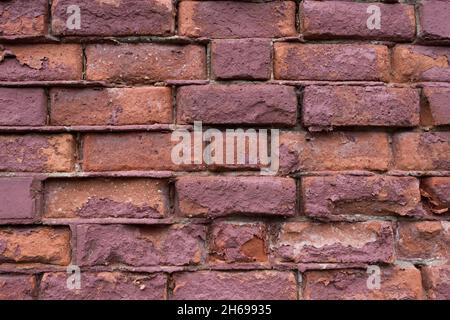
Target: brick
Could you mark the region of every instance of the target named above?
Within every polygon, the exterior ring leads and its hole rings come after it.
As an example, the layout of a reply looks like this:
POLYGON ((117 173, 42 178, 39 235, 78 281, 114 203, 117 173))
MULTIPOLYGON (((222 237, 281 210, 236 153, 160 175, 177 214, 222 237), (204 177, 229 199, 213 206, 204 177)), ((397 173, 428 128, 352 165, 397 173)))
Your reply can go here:
POLYGON ((39 299, 44 300, 166 300, 166 288, 167 276, 163 274, 139 274, 116 272, 100 272, 96 273, 90 272, 82 272, 80 280, 81 282, 81 288, 71 290, 67 288, 67 283, 68 275, 65 273, 44 273, 40 286, 40 290, 39 299))
POLYGON ((6 177, 4 178, 0 178, 0 219, 34 219, 39 213, 41 202, 41 182, 30 177, 18 177, 10 178, 6 177))
POLYGON ((425 119, 422 119, 425 125, 432 125, 437 126, 446 125, 450 125, 450 107, 447 102, 450 101, 450 88, 436 87, 426 87, 423 89, 423 93, 426 99, 427 103, 426 105, 428 109, 428 114, 425 115, 425 119))
POLYGON ((173 299, 176 300, 297 300, 297 288, 294 274, 289 272, 271 271, 229 272, 198 271, 194 272, 178 273, 174 274, 174 280, 173 299))
POLYGON ((282 132, 280 135, 280 172, 312 171, 335 170, 387 170, 391 160, 391 156, 388 135, 380 132, 345 132, 309 134, 304 132, 282 132))
POLYGON ((58 171, 63 172, 72 171, 74 167, 75 143, 73 136, 66 134, 44 135, 0 135, 0 171, 47 172, 53 172, 58 171))
POLYGON ((83 266, 106 265, 151 266, 168 265, 181 265, 200 264, 205 253, 203 244, 206 236, 206 228, 201 225, 145 226, 141 225, 78 225, 77 230, 77 262, 83 266))
POLYGON ((76 44, 40 44, 38 45, 5 45, 0 48, 0 81, 35 81, 82 80, 82 49, 80 45, 76 44))
POLYGON ((241 263, 254 262, 263 263, 268 261, 267 227, 262 223, 237 223, 220 222, 213 224, 211 231, 212 240, 209 246, 211 263, 241 263))
POLYGON ((65 126, 80 125, 141 125, 157 123, 172 123, 172 100, 171 89, 167 87, 137 87, 135 88, 107 88, 85 89, 53 88, 50 92, 51 106, 50 119, 51 125, 61 125, 65 126))
POLYGON ((430 177, 422 180, 421 187, 421 192, 432 212, 436 214, 446 214, 449 212, 450 202, 450 177, 430 177))
POLYGON ((423 221, 421 222, 399 222, 398 231, 398 240, 396 246, 396 250, 398 259, 410 260, 427 259, 450 259, 450 253, 448 249, 450 245, 450 231, 449 233, 450 222, 446 221, 423 221))
POLYGON ((333 81, 337 80, 350 81, 350 80, 385 81, 389 81, 389 60, 388 47, 381 45, 330 44, 312 44, 284 43, 280 42, 274 44, 275 55, 274 58, 274 75, 275 79, 297 80, 326 80, 333 81))
POLYGON ((401 216, 412 215, 420 210, 421 195, 419 188, 419 181, 414 177, 372 176, 335 175, 337 176, 307 177, 302 178, 302 195, 305 214, 313 217, 328 218, 330 219, 344 215, 362 214, 365 215, 397 215, 401 216))
POLYGON ((267 125, 278 124, 291 126, 295 125, 297 117, 297 99, 294 87, 275 85, 250 85, 222 85, 186 86, 178 89, 177 98, 177 115, 179 123, 191 123, 195 121, 201 121, 206 124, 254 124, 267 125))
POLYGON ((307 263, 311 262, 326 263, 387 263, 393 261, 394 253, 394 238, 392 226, 390 222, 382 221, 372 221, 368 222, 342 223, 331 224, 327 223, 297 222, 290 222, 282 224, 278 237, 273 246, 273 254, 277 260, 284 262, 307 263))
POLYGON ((34 275, 0 275, 0 300, 29 300, 33 299, 33 293, 35 289, 36 285, 36 281, 34 275))
POLYGON ((14 0, 10 1, 4 1, 0 3, 0 37, 21 37, 25 36, 29 37, 46 35, 47 31, 47 18, 48 14, 47 10, 48 4, 47 0, 36 0, 32 1, 26 0, 14 0))
POLYGON ((403 170, 450 170, 450 132, 427 132, 423 133, 409 132, 394 134, 393 144, 396 168, 403 170))
POLYGON ((229 38, 266 38, 292 36, 296 34, 295 23, 295 3, 292 1, 282 1, 262 3, 232 2, 234 1, 185 1, 179 4, 178 18, 179 34, 183 36, 194 37, 229 38))
POLYGON ((57 265, 68 265, 71 259, 70 241, 71 235, 69 228, 35 227, 17 228, 3 227, 0 230, 0 263, 37 263, 57 265))
POLYGON ((52 2, 52 33, 59 35, 105 36, 116 36, 157 35, 163 36, 173 34, 174 30, 174 10, 172 2, 168 0, 149 0, 145 1, 129 0, 114 1, 68 0, 58 0, 52 2), (70 5, 78 5, 81 9, 81 22, 80 29, 68 29, 67 22, 73 13, 67 11, 70 5))
POLYGON ((368 8, 372 3, 339 2, 333 1, 308 1, 301 2, 300 11, 301 30, 305 38, 318 39, 353 38, 358 39, 405 40, 412 40, 415 35, 415 14, 413 5, 395 4, 383 4, 377 3, 376 6, 380 9, 381 19, 381 28, 370 30, 367 25, 367 21, 372 14, 367 12, 368 8))
POLYGON ((450 23, 448 18, 448 14, 450 11, 450 5, 447 1, 437 0, 428 0, 422 1, 419 5, 419 20, 420 22, 419 37, 424 40, 450 40, 450 23))
POLYGON ((36 126, 45 125, 47 117, 47 99, 44 90, 31 88, 24 89, 8 88, 0 88, 0 126, 36 126))
POLYGON ((450 81, 450 69, 449 65, 450 55, 450 48, 442 47, 431 47, 407 45, 398 45, 393 49, 392 59, 393 77, 395 81, 402 82, 427 81, 450 81))
POLYGON ((118 45, 100 44, 89 45, 86 49, 86 78, 89 80, 103 80, 113 82, 127 82, 134 83, 165 80, 197 80, 206 78, 206 51, 204 47, 197 45, 181 45, 150 43, 129 44, 118 45))
POLYGON ((45 206, 44 217, 49 218, 106 218, 110 217, 119 218, 163 218, 168 212, 168 186, 166 182, 158 180, 148 179, 131 178, 127 179, 106 179, 48 180, 45 185, 45 206))
POLYGON ((296 189, 295 180, 288 178, 262 177, 181 177, 176 181, 177 202, 179 213, 184 216, 201 216, 216 217, 237 214, 259 215, 292 216, 295 214, 296 194, 296 189))
POLYGON ((235 79, 258 80, 269 80, 271 73, 271 44, 269 39, 242 39, 230 40, 216 40, 212 42, 211 51, 211 67, 214 78, 226 80, 235 79))
POLYGON ((419 94, 417 90, 406 88, 372 87, 340 86, 309 86, 304 89, 303 106, 303 124, 313 130, 320 130, 334 127, 349 126, 391 126, 406 127, 417 126, 419 122, 420 107, 419 100, 419 94))
POLYGON ((305 284, 304 291, 304 299, 309 300, 402 300, 423 299, 423 297, 420 271, 413 266, 404 267, 396 266, 394 267, 385 267, 381 268, 380 279, 380 289, 369 289, 367 284, 371 275, 366 270, 354 269, 311 271, 305 273, 303 280, 305 284))
POLYGON ((422 274, 424 286, 425 290, 426 290, 428 299, 437 300, 450 300, 450 267, 448 264, 446 265, 425 266, 420 270, 422 270, 422 274))

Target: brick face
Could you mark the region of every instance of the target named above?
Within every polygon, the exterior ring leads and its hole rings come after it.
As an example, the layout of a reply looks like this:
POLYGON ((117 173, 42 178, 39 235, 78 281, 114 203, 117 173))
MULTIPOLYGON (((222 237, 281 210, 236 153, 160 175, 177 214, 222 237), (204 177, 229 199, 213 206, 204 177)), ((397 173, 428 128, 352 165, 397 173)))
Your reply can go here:
POLYGON ((7 220, 12 219, 12 220, 19 219, 32 219, 40 213, 41 199, 41 182, 32 178, 26 177, 7 178, 0 178, 0 220, 3 219, 7 220))
POLYGON ((11 1, 4 1, 0 3, 0 12, 3 12, 0 16, 0 37, 8 37, 41 36, 47 33, 47 18, 48 14, 47 9, 49 3, 45 0, 37 0, 33 1, 23 0, 13 0, 11 1))
POLYGON ((36 287, 36 278, 32 275, 0 275, 0 300, 29 300, 33 299, 33 293, 36 287))
POLYGON ((0 88, 0 126, 34 126, 45 125, 47 118, 47 99, 44 90, 35 88, 19 90, 14 88, 0 88))
POLYGON ((450 40, 450 26, 447 13, 450 11, 450 5, 447 1, 435 0, 427 0, 421 2, 419 6, 419 13, 421 29, 420 35, 421 39, 434 41, 439 40, 450 40))

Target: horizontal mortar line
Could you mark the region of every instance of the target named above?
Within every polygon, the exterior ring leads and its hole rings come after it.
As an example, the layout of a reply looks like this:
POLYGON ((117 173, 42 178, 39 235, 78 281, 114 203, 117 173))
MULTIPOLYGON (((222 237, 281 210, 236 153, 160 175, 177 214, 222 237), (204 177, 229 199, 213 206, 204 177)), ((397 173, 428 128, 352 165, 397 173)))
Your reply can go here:
POLYGON ((162 225, 185 224, 201 224, 210 223, 212 219, 204 218, 187 218, 183 217, 155 218, 144 218, 140 219, 136 218, 81 218, 83 219, 75 218, 45 218, 45 217, 40 220, 43 225, 71 225, 94 224, 101 224, 105 225, 114 224, 142 225, 162 225))
POLYGON ((155 131, 159 132, 180 130, 192 130, 193 126, 191 125, 169 124, 153 124, 149 125, 86 125, 64 126, 54 125, 56 126, 0 126, 0 132, 101 132, 132 131, 155 131))
POLYGON ((0 81, 0 87, 71 87, 75 88, 94 87, 117 88, 140 87, 153 86, 160 87, 176 85, 192 85, 207 84, 211 81, 207 79, 200 80, 150 80, 137 83, 133 82, 114 82, 90 80, 55 80, 49 81, 45 80, 41 81, 0 81))

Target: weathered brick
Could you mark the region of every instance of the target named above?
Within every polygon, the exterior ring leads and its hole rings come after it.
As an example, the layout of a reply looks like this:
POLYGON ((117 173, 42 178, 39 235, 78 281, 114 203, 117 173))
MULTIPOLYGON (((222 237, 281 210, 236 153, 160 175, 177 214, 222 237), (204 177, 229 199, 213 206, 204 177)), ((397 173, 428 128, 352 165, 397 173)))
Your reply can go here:
POLYGON ((224 80, 235 79, 260 80, 266 80, 270 78, 271 68, 271 44, 269 39, 242 39, 230 40, 216 40, 212 42, 211 51, 211 63, 212 73, 215 78, 224 80))
POLYGON ((274 256, 280 261, 285 262, 306 263, 310 262, 327 263, 341 263, 358 262, 365 263, 392 262, 394 255, 394 238, 392 226, 390 222, 380 221, 371 221, 369 222, 345 223, 337 223, 331 224, 327 223, 293 222, 283 223, 280 230, 278 237, 272 248, 274 256))
POLYGON ((72 218, 76 217, 85 218, 104 218, 108 217, 121 218, 163 218, 168 212, 168 186, 166 182, 158 180, 146 179, 131 178, 127 179, 101 179, 51 180, 47 181, 45 185, 45 204, 44 217, 51 218, 72 218))
POLYGON ((392 64, 394 79, 399 82, 430 81, 450 81, 450 68, 449 64, 450 56, 450 48, 444 47, 431 47, 407 45, 398 45, 393 49, 392 64))
POLYGON ((297 117, 297 100, 294 88, 289 86, 271 85, 211 85, 199 86, 195 85, 182 87, 178 89, 177 98, 177 115, 179 123, 191 123, 195 121, 201 121, 206 124, 270 124, 295 125, 297 117))
POLYGON ((333 1, 308 1, 301 2, 300 11, 301 30, 305 38, 321 39, 332 38, 330 39, 341 38, 376 39, 412 40, 415 35, 415 15, 413 5, 397 4, 383 4, 377 3, 376 6, 380 9, 381 19, 381 29, 368 29, 367 22, 372 13, 367 12, 369 6, 374 5, 374 3, 339 2, 333 1))
POLYGON ((446 214, 449 212, 450 204, 450 177, 430 177, 422 180, 421 187, 421 192, 423 197, 427 199, 427 203, 433 213, 438 214, 446 214))
POLYGON ((294 274, 289 272, 269 271, 230 272, 198 271, 196 272, 190 272, 174 274, 174 280, 173 299, 176 300, 275 300, 295 300, 297 296, 297 291, 296 280, 294 274))
POLYGON ((8 88, 0 88, 0 126, 36 126, 45 125, 47 118, 47 99, 44 90, 31 88, 24 89, 8 88))
POLYGON ((282 1, 259 3, 224 1, 184 1, 179 4, 178 21, 179 31, 180 35, 192 37, 235 38, 255 37, 264 38, 291 36, 296 35, 295 22, 295 3, 292 1, 282 1))
POLYGON ((268 262, 267 249, 267 227, 262 223, 237 223, 219 222, 212 225, 211 234, 211 242, 209 246, 211 262, 220 263, 263 262, 268 262))
POLYGON ((205 253, 203 244, 206 236, 206 228, 202 225, 145 226, 141 225, 93 225, 81 225, 77 227, 77 262, 82 266, 105 265, 113 265, 120 264, 134 266, 183 265, 200 264, 205 253))
POLYGON ((86 78, 89 80, 104 80, 112 82, 130 82, 135 83, 162 80, 191 80, 204 79, 206 76, 206 51, 204 47, 197 45, 181 45, 150 43, 131 44, 130 43, 118 45, 101 44, 89 45, 86 49, 86 78))
POLYGON ((398 231, 398 238, 396 251, 399 259, 417 260, 418 259, 450 259, 450 252, 448 249, 450 245, 450 222, 446 221, 423 221, 421 222, 399 222, 398 231))
POLYGON ((81 289, 75 289, 71 290, 67 288, 67 283, 68 275, 65 273, 45 273, 40 284, 40 288, 39 299, 44 300, 162 300, 166 299, 166 288, 167 276, 163 274, 139 274, 115 272, 100 272, 96 273, 90 272, 82 272, 80 280, 81 282, 81 289))
POLYGON ((305 214, 309 216, 333 219, 335 216, 356 214, 373 215, 380 215, 391 214, 403 216, 413 214, 420 210, 420 206, 421 196, 419 188, 419 182, 416 178, 410 177, 376 176, 366 176, 338 175, 337 176, 307 177, 302 179, 302 195, 305 214))
POLYGON ((275 55, 274 60, 274 75, 275 79, 299 80, 354 80, 385 81, 389 81, 389 60, 388 47, 381 45, 330 44, 315 44, 281 43, 274 43, 275 55))
POLYGON ((426 266, 422 268, 422 275, 423 279, 424 287, 427 292, 428 299, 439 300, 450 300, 450 265, 444 265, 426 266))
POLYGON ((66 126, 77 125, 140 125, 156 123, 172 123, 172 102, 171 89, 167 87, 137 87, 135 88, 112 88, 80 89, 56 88, 50 91, 51 106, 50 121, 52 125, 62 125, 66 126))
POLYGON ((33 299, 33 293, 35 289, 36 285, 36 278, 32 275, 0 275, 0 300, 29 300, 33 299))
POLYGON ((35 0, 31 1, 27 0, 14 0, 10 1, 4 1, 0 2, 0 36, 5 37, 37 36, 41 36, 47 33, 47 22, 46 22, 48 14, 47 7, 48 9, 48 4, 47 0, 35 0))
POLYGON ((340 86, 309 86, 304 89, 303 112, 303 119, 304 125, 316 130, 323 128, 345 126, 415 126, 419 124, 420 105, 419 102, 419 94, 417 90, 406 88, 374 87, 340 86))
POLYGON ((82 49, 80 45, 76 44, 41 44, 39 45, 5 45, 0 48, 0 81, 46 81, 69 80, 81 80, 82 76, 82 49))
POLYGON ((409 132, 394 134, 393 145, 396 168, 404 170, 450 170, 450 132, 427 132, 423 133, 409 132))
POLYGON ((4 177, 6 178, 0 178, 0 219, 32 219, 39 213, 41 201, 41 197, 40 193, 41 189, 41 182, 29 177, 18 177, 10 178, 4 177))
POLYGON ((420 24, 419 35, 421 39, 426 40, 450 40, 450 23, 448 18, 448 14, 450 11, 450 2, 443 0, 423 0, 419 5, 419 16, 420 24))
POLYGON ((173 34, 174 30, 174 10, 172 1, 168 0, 148 0, 144 1, 134 0, 106 1, 78 0, 57 0, 52 2, 52 31, 58 35, 80 35, 87 36, 91 35, 108 36, 163 35, 173 34), (81 24, 79 29, 68 29, 67 22, 73 13, 67 10, 72 5, 76 5, 80 7, 81 11, 81 24))
POLYGON ((450 107, 448 103, 450 100, 450 88, 438 87, 426 87, 423 89, 423 93, 426 98, 427 102, 427 114, 421 116, 423 117, 422 121, 426 125, 433 125, 437 126, 444 125, 450 125, 450 107))
POLYGON ((73 136, 66 134, 60 134, 56 135, 0 135, 0 171, 12 171, 41 172, 68 171, 73 170, 75 159, 75 142, 73 136))
POLYGON ((391 153, 387 134, 378 132, 349 132, 321 133, 311 134, 303 132, 282 132, 280 136, 280 166, 282 172, 310 171, 331 170, 386 170, 391 160, 391 153))
POLYGON ((178 178, 176 185, 178 208, 180 214, 184 216, 202 216, 215 217, 236 214, 263 215, 270 215, 291 216, 295 214, 296 192, 295 180, 288 178, 262 177, 191 177, 187 176, 178 178))
POLYGON ((303 280, 305 284, 304 291, 304 299, 311 300, 401 300, 424 299, 420 272, 413 266, 401 267, 397 266, 395 267, 385 267, 381 268, 380 281, 380 288, 369 289, 368 283, 371 275, 364 270, 356 269, 313 271, 305 272, 303 280))
POLYGON ((19 228, 3 227, 0 230, 0 243, 1 247, 0 254, 0 263, 38 263, 58 265, 65 265, 69 264, 71 257, 70 240, 71 236, 69 228, 35 227, 19 228))

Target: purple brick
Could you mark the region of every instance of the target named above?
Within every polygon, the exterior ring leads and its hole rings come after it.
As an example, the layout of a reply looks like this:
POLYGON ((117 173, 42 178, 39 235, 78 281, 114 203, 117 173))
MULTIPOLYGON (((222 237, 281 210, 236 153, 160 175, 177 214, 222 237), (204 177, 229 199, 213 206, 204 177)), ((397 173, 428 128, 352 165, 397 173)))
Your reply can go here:
POLYGON ((35 277, 31 275, 0 275, 0 300, 31 300, 33 297, 33 293, 35 289, 36 283, 35 277))
POLYGON ((41 182, 28 178, 16 177, 18 178, 0 178, 0 219, 33 219, 37 213, 41 203, 41 196, 40 192, 41 188, 41 182))
POLYGON ((47 99, 44 90, 40 89, 27 89, 5 88, 0 88, 0 126, 36 126, 45 125, 47 116, 47 99))
POLYGON ((446 0, 424 0, 419 4, 420 30, 419 35, 421 39, 426 40, 450 40, 450 21, 449 17, 450 11, 450 3, 446 0))
POLYGON ((429 113, 426 117, 427 124, 432 125, 450 125, 450 103, 449 105, 450 97, 450 87, 425 87, 423 91, 424 95, 428 101, 429 113))

